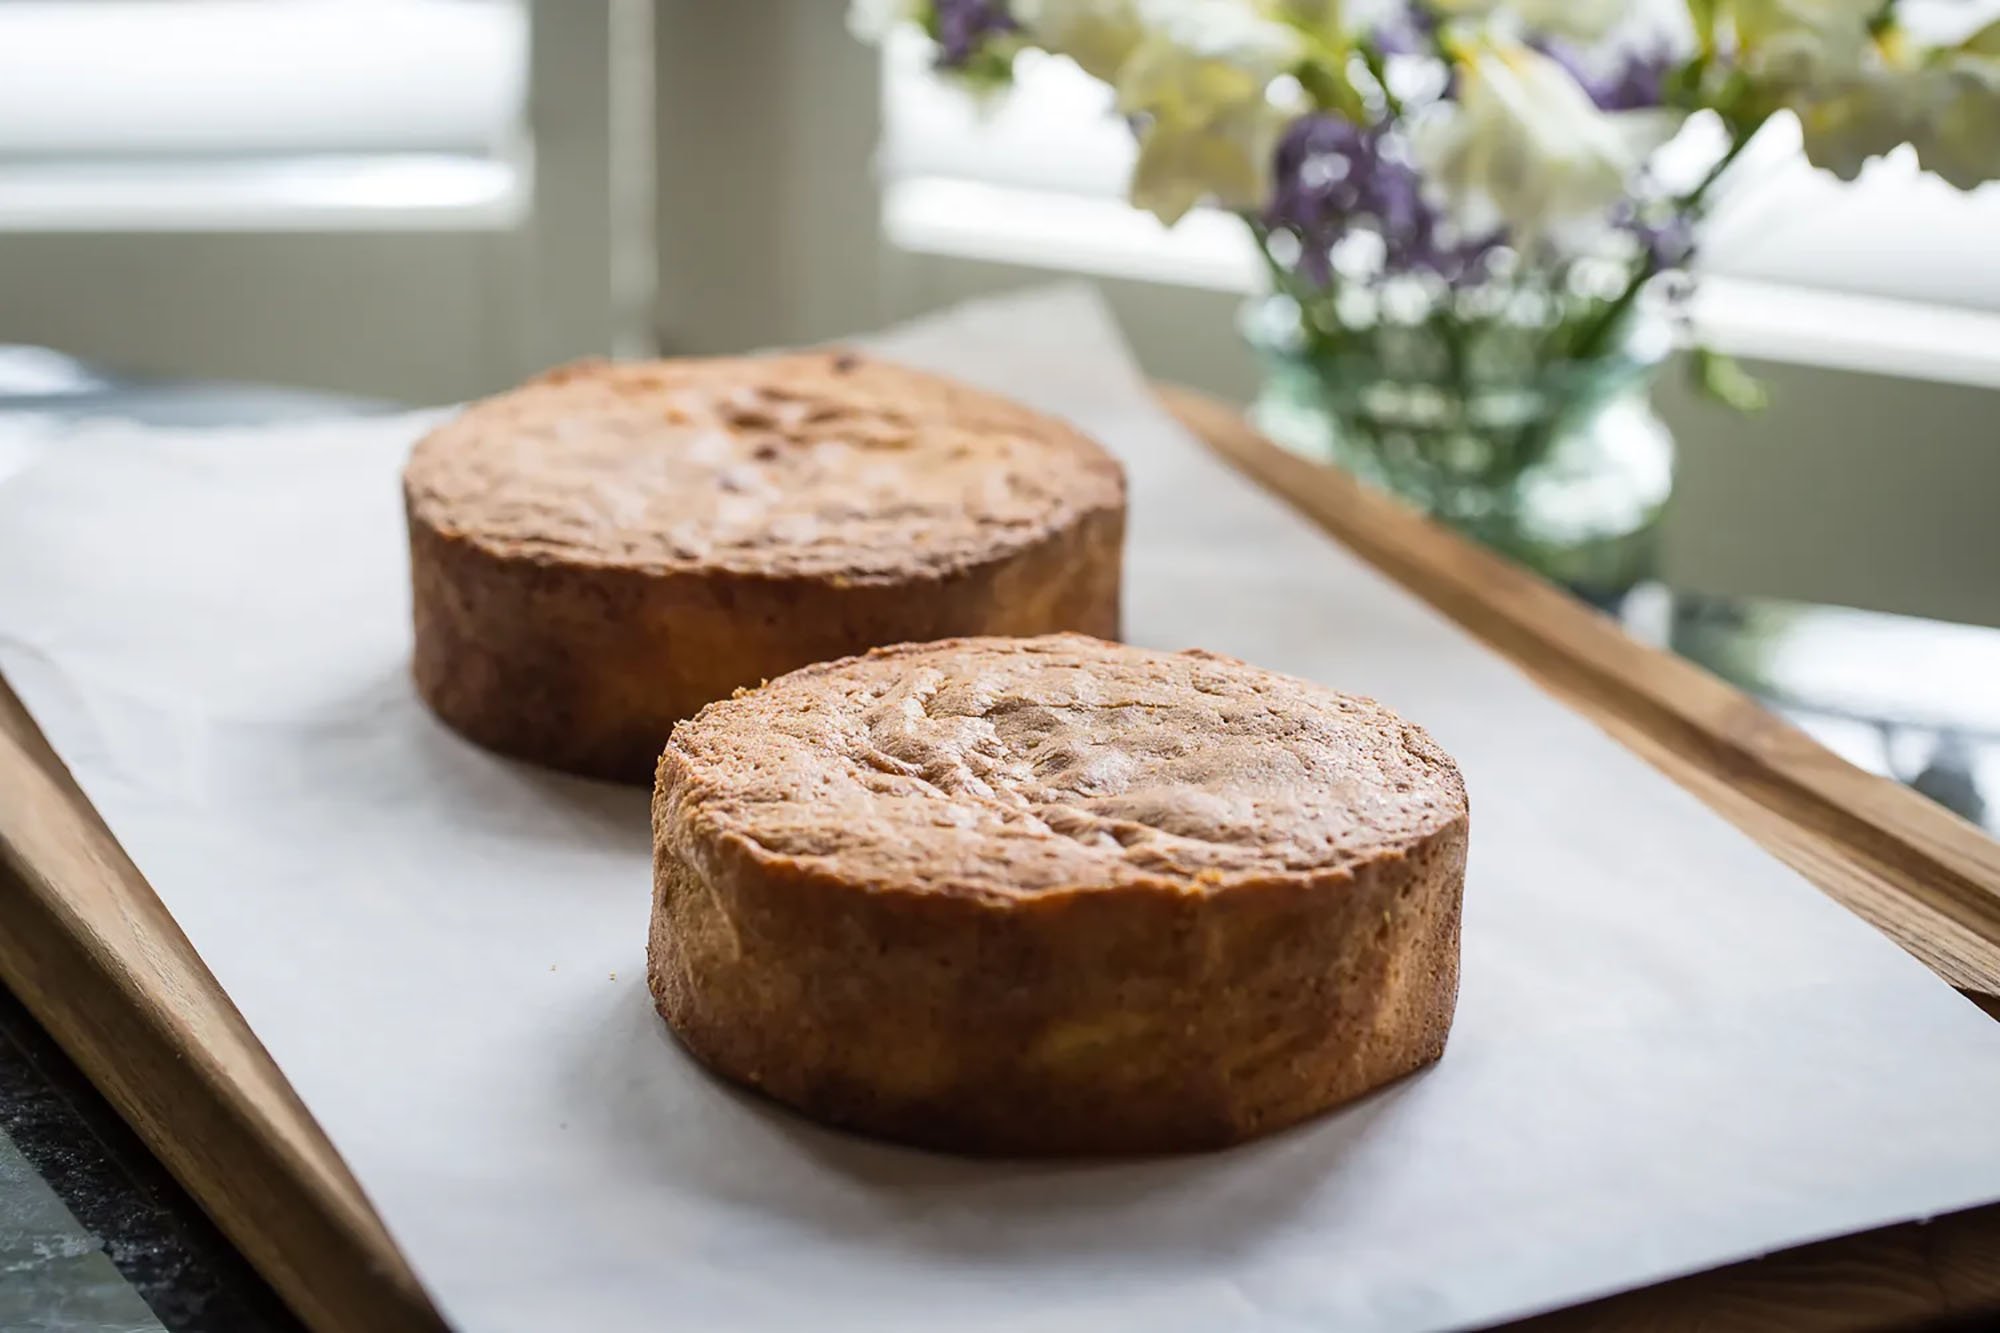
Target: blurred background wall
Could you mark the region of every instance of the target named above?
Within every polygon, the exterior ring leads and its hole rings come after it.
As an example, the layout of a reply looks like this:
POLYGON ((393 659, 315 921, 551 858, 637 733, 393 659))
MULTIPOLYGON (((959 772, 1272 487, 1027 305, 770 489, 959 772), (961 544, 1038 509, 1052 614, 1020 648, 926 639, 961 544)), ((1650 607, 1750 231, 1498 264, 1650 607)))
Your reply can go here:
MULTIPOLYGON (((17 0, 0 4, 0 341, 48 345, 131 372, 288 382, 414 403, 453 400, 503 387, 548 362, 589 353, 724 351, 822 339, 981 293, 1079 275, 1101 284, 1150 372, 1244 400, 1257 372, 1232 323, 1254 273, 1232 230, 1199 216, 1168 234, 1117 202, 1123 136, 1079 85, 1052 72, 1010 106, 979 114, 930 85, 918 59, 883 58, 847 38, 839 0, 17 0)), ((1706 336, 1744 355, 1771 386, 1771 409, 1743 418, 1696 401, 1670 373, 1655 401, 1681 443, 1681 483, 1668 536, 1668 575, 1684 588, 1777 595, 2000 625, 2000 209, 1993 189, 1962 200, 1890 161, 1850 191, 1802 172, 1778 143, 1748 210, 1719 220, 1701 318, 1706 336)))

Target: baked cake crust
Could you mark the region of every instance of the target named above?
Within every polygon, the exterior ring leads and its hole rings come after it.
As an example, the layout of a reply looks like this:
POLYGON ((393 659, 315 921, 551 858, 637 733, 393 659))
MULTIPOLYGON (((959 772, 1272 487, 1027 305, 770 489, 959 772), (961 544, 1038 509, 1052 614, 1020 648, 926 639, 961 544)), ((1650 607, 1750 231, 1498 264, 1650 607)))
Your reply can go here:
POLYGON ((737 687, 880 644, 969 634, 1116 633, 1124 510, 1123 472, 1104 450, 1065 424, 989 394, 849 352, 765 358, 570 366, 470 409, 419 442, 405 471, 419 692, 445 721, 483 746, 562 769, 631 781, 648 781, 673 724, 737 687))
POLYGON ((653 811, 655 894, 648 977, 659 1009, 688 1050, 719 1073, 835 1124, 915 1144, 983 1154, 1126 1154, 1218 1147, 1278 1128, 1354 1098, 1440 1057, 1455 1004, 1468 811, 1458 769, 1422 730, 1378 705, 1202 652, 1167 654, 1066 635, 899 646, 808 668, 709 707, 677 729, 659 764, 653 811))

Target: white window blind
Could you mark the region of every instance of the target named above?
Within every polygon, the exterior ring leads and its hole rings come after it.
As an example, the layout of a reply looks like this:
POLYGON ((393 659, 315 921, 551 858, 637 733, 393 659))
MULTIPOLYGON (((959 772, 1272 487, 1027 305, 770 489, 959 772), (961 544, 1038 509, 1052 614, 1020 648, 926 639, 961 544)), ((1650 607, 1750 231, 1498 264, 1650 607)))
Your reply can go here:
POLYGON ((521 208, 529 21, 519 0, 17 0, 0 5, 0 228, 92 230, 372 225, 507 225, 521 208))

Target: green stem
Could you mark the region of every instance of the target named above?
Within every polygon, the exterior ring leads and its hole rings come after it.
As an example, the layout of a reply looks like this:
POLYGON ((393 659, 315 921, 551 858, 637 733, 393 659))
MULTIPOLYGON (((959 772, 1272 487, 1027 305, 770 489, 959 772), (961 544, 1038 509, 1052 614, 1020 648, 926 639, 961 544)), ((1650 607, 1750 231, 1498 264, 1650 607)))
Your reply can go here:
POLYGON ((1565 359, 1576 361, 1590 360, 1601 354, 1624 317, 1636 303, 1643 289, 1654 274, 1650 266, 1642 261, 1634 270, 1624 288, 1585 327, 1581 334, 1570 342, 1565 359))
POLYGON ((1366 110, 1353 88, 1314 58, 1307 58, 1293 72, 1317 109, 1336 113, 1356 123, 1366 121, 1366 110))
POLYGON ((1697 39, 1697 61, 1703 63, 1713 59, 1717 51, 1716 30, 1718 16, 1715 0, 1692 0, 1688 7, 1697 39))
POLYGON ((1682 209, 1698 217, 1706 204, 1708 192, 1736 161, 1762 127, 1761 119, 1735 138, 1728 149, 1681 202, 1682 209))
POLYGON ((1270 229, 1254 217, 1246 214, 1242 218, 1251 233, 1275 290, 1290 298, 1304 310, 1306 297, 1299 288, 1295 278, 1273 254, 1269 246, 1270 229))
POLYGON ((1388 117, 1392 119, 1401 119, 1404 110, 1400 100, 1389 87, 1385 60, 1380 50, 1370 41, 1356 42, 1356 48, 1370 74, 1382 92, 1388 117))
MULTIPOLYGON (((1589 360, 1603 353, 1620 323, 1637 301, 1643 289, 1657 271, 1643 259, 1636 267, 1625 286, 1569 345, 1568 360, 1589 360)), ((1702 216, 1710 190, 1736 161, 1761 127, 1760 122, 1733 138, 1729 147, 1689 193, 1680 200, 1678 207, 1692 222, 1702 216)))
POLYGON ((1433 315, 1433 325, 1445 349, 1449 373, 1455 393, 1461 403, 1468 401, 1472 392, 1469 351, 1466 326, 1448 306, 1450 299, 1448 294, 1442 300, 1446 308, 1442 308, 1433 315))
POLYGON ((1251 233, 1259 254, 1263 260, 1275 292, 1289 298, 1299 310, 1301 329, 1306 338, 1309 356, 1316 359, 1336 346, 1338 340, 1331 340, 1309 314, 1315 305, 1333 298, 1330 290, 1313 288, 1303 283, 1277 259, 1270 249, 1270 229, 1255 217, 1245 214, 1240 216, 1251 233))

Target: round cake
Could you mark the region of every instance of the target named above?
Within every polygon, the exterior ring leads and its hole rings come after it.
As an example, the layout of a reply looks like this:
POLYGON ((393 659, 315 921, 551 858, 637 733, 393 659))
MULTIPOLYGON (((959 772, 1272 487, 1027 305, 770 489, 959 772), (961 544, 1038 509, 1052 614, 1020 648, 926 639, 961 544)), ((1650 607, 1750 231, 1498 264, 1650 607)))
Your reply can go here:
POLYGON ((1068 425, 983 392, 849 352, 767 358, 580 364, 473 406, 417 444, 404 474, 413 577, 416 685, 435 713, 472 740, 504 753, 589 775, 648 782, 674 723, 737 687, 882 644, 972 634, 1117 633, 1125 487, 1118 464, 1068 425))
POLYGON ((678 728, 660 760, 653 810, 655 881, 648 978, 659 1009, 686 1048, 710 1068, 829 1123, 920 1145, 985 1155, 1131 1154, 1219 1147, 1301 1120, 1415 1070, 1441 1056, 1455 1005, 1468 808, 1458 768, 1427 734, 1379 705, 1201 651, 1163 654, 1076 635, 902 645, 804 669, 709 707, 678 728))

